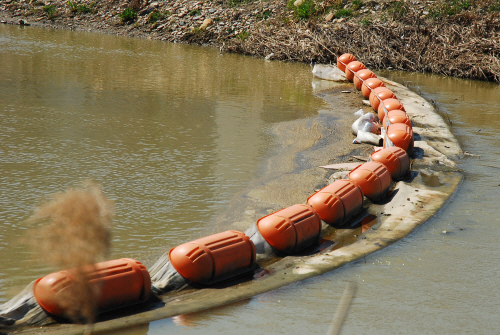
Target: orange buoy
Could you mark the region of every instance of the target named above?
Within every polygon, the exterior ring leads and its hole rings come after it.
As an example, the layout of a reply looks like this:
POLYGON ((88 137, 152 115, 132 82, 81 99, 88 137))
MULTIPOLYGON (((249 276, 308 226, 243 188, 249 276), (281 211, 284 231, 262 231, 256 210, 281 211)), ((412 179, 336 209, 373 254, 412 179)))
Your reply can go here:
POLYGON ((361 90, 362 85, 364 81, 370 78, 376 78, 376 76, 371 70, 365 69, 364 69, 357 71, 354 75, 353 82, 357 90, 361 90))
POLYGON ((381 163, 385 165, 389 171, 393 179, 400 179, 408 172, 410 164, 410 160, 408 154, 402 149, 398 147, 390 147, 386 148, 380 149, 372 153, 370 157, 373 161, 381 163))
POLYGON ((346 65, 345 72, 347 79, 352 82, 354 77, 354 73, 358 72, 359 70, 366 69, 366 66, 362 63, 358 61, 353 61, 346 65))
POLYGON ((356 61, 356 59, 352 54, 346 53, 337 58, 337 66, 341 71, 345 72, 346 65, 353 61, 356 61))
POLYGON ((391 174, 385 165, 381 163, 372 161, 373 162, 368 162, 358 166, 349 173, 349 178, 360 186, 365 196, 372 201, 376 201, 382 199, 386 194, 390 187, 391 181, 391 174))
POLYGON ((402 103, 397 99, 393 98, 388 98, 390 99, 383 99, 379 106, 377 110, 379 119, 382 123, 383 125, 383 120, 387 112, 393 110, 405 110, 402 103))
POLYGON ((212 235, 183 244, 171 249, 169 253, 170 262, 178 272, 183 277, 195 283, 209 284, 238 275, 245 272, 252 270, 255 264, 256 252, 255 245, 246 235, 241 232, 235 231, 226 231, 224 232, 212 235))
POLYGON ((405 124, 411 128, 412 128, 412 125, 411 120, 405 111, 399 110, 391 110, 385 115, 383 123, 383 126, 386 131, 388 126, 397 123, 401 123, 405 124))
MULTIPOLYGON (((99 263, 84 269, 83 274, 90 285, 92 291, 96 293, 96 308, 98 312, 102 312, 146 301, 150 297, 151 291, 151 281, 150 276, 145 266, 141 263, 133 259, 125 258, 99 263)), ((50 274, 37 280, 33 287, 35 297, 40 306, 49 313, 56 316, 63 317, 67 316, 68 306, 66 302, 68 295, 75 295, 74 289, 76 282, 76 269, 57 272, 50 274)))
POLYGON ((308 198, 307 203, 312 206, 321 218, 323 220, 333 225, 344 222, 359 212, 363 206, 363 194, 361 188, 355 183, 349 180, 338 180, 333 183, 323 188, 308 198))
POLYGON ((371 91, 376 88, 381 87, 385 87, 385 85, 380 79, 376 78, 367 78, 363 83, 361 89, 362 93, 365 98, 369 98, 371 91))
POLYGON ((370 94, 369 99, 371 105, 374 110, 377 111, 380 103, 380 101, 391 98, 396 98, 396 97, 393 92, 389 89, 385 87, 378 87, 373 90, 370 94))
POLYGON ((321 230, 321 222, 320 218, 313 208, 306 205, 298 204, 281 210, 261 218, 257 222, 257 228, 266 241, 272 246, 278 250, 288 254, 294 253, 318 241, 321 230))
POLYGON ((383 144, 384 148, 389 147, 395 146, 400 148, 404 150, 409 154, 413 151, 414 141, 414 137, 412 129, 405 124, 400 123, 396 123, 387 127, 386 135, 384 136, 384 140, 383 144))

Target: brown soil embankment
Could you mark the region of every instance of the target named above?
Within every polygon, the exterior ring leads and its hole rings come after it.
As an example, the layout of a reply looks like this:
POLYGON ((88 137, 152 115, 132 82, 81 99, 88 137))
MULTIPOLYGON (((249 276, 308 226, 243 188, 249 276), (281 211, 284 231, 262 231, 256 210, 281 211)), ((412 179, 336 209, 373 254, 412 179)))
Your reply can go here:
POLYGON ((220 47, 222 51, 236 52, 270 59, 322 63, 335 62, 336 56, 346 52, 352 53, 372 69, 378 68, 437 73, 457 77, 495 81, 500 82, 500 0, 409 1, 315 0, 280 1, 228 0, 206 1, 170 0, 165 1, 135 0, 60 1, 22 0, 0 0, 0 18, 3 23, 25 23, 49 27, 93 31, 151 38, 172 42, 194 43, 220 47))

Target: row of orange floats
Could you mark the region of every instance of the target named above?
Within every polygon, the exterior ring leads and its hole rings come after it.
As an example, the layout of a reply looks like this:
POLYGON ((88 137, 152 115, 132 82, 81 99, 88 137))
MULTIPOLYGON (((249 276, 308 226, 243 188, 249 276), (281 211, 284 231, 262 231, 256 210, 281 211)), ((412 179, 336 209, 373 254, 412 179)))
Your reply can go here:
POLYGON ((389 89, 385 85, 372 71, 368 70, 364 64, 356 60, 354 56, 350 54, 344 54, 337 58, 337 66, 340 70, 344 71, 348 80, 353 82, 356 88, 361 91, 364 97, 369 99, 370 104, 377 113, 380 121, 386 133, 383 144, 384 148, 396 146, 411 154, 414 144, 414 137, 411 122, 402 103, 398 100, 395 94, 389 89))
MULTIPOLYGON (((260 218, 256 223, 259 233, 276 250, 284 254, 293 254, 318 242, 321 234, 322 220, 334 226, 340 226, 360 212, 364 205, 364 196, 372 201, 377 201, 385 197, 391 185, 392 179, 400 179, 407 173, 410 167, 408 152, 413 146, 413 135, 410 121, 401 103, 376 75, 359 62, 349 53, 338 58, 338 66, 365 96, 370 98, 371 106, 377 111, 387 133, 383 149, 378 150, 371 155, 371 161, 358 166, 349 173, 349 179, 336 181, 310 196, 304 204, 297 204, 260 218)), ((185 243, 171 249, 169 253, 170 262, 178 273, 190 282, 207 285, 254 270, 256 259, 256 248, 252 240, 242 232, 234 231, 226 231, 185 243)), ((151 294, 151 278, 144 265, 135 260, 126 258, 97 264, 86 272, 86 276, 91 285, 100 290, 101 294, 97 302, 97 310, 101 312, 148 300, 151 294)), ((34 286, 34 294, 40 306, 53 315, 63 317, 65 314, 64 295, 76 284, 75 269, 51 274, 37 280, 34 286)))

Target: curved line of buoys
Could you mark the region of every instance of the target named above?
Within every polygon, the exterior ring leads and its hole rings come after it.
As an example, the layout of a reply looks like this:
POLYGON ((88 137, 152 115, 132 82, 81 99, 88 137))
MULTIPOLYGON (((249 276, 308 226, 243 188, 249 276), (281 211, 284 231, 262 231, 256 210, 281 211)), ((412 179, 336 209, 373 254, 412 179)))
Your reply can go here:
MULTIPOLYGON (((125 258, 108 261, 96 264, 83 269, 81 274, 89 284, 91 290, 96 296, 96 308, 98 312, 103 312, 143 302, 149 299, 151 292, 151 281, 149 273, 143 264, 133 259, 125 258)), ((68 306, 67 299, 75 295, 74 288, 77 282, 77 273, 75 269, 52 273, 39 279, 35 283, 33 289, 35 298, 40 306, 45 310, 51 314, 59 317, 63 317, 67 316, 68 308, 73 306, 68 306)))
MULTIPOLYGON (((409 154, 413 151, 414 138, 411 122, 402 104, 391 90, 369 70, 351 54, 344 54, 337 58, 337 65, 362 93, 364 97, 368 97, 373 108, 378 114, 385 131, 384 147, 371 154, 369 162, 359 165, 348 173, 349 179, 338 180, 316 192, 307 199, 307 205, 299 204, 286 208, 260 218, 256 223, 256 227, 266 244, 283 254, 293 254, 318 242, 320 238, 323 220, 333 226, 340 225, 360 213, 364 205, 364 196, 372 201, 379 201, 388 193, 393 179, 399 180, 407 174, 410 168, 409 154)), ((253 241, 244 233, 236 231, 226 231, 185 243, 171 249, 169 253, 170 264, 185 281, 207 285, 251 271, 255 268, 257 251, 266 248, 257 248, 253 241)), ((121 259, 96 264, 87 271, 87 279, 91 284, 102 288, 97 305, 99 312, 146 301, 151 294, 151 281, 149 273, 140 262, 130 259, 121 259)), ((64 306, 59 299, 75 284, 74 269, 50 274, 37 280, 34 286, 34 294, 40 306, 53 315, 65 316, 64 306)), ((160 288, 154 292, 164 292, 160 288)))

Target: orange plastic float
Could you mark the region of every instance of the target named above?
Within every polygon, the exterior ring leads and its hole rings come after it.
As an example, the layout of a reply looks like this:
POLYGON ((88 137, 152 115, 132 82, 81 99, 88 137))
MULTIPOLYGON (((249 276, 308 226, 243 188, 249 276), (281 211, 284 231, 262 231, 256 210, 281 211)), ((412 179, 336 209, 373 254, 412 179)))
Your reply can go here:
POLYGON ((386 194, 389 189, 391 182, 391 174, 385 165, 381 163, 372 161, 373 162, 368 162, 361 165, 352 170, 349 174, 349 178, 360 186, 365 196, 372 201, 376 201, 382 199, 386 194))
POLYGON ((396 98, 396 97, 393 92, 389 89, 385 87, 380 87, 375 89, 370 93, 369 100, 371 105, 374 110, 377 111, 380 103, 380 101, 385 100, 385 99, 396 98))
POLYGON ((363 83, 361 89, 362 93, 365 98, 369 98, 371 91, 376 88, 381 87, 385 87, 385 85, 380 79, 376 78, 367 78, 363 83))
POLYGON ((257 222, 257 228, 266 241, 272 246, 278 250, 288 254, 294 253, 318 241, 321 230, 321 222, 320 218, 313 208, 309 206, 299 204, 281 210, 261 218, 257 222))
POLYGON ((413 152, 414 141, 414 137, 413 133, 412 128, 404 124, 400 123, 396 123, 387 127, 386 135, 384 136, 384 140, 383 144, 384 148, 395 146, 400 148, 404 150, 409 153, 413 152))
POLYGON ((397 180, 403 177, 409 170, 410 162, 408 154, 402 149, 398 147, 387 147, 389 148, 380 149, 371 154, 372 161, 378 162, 384 164, 387 168, 391 174, 392 178, 397 180))
POLYGON ((346 53, 337 58, 337 66, 341 71, 345 72, 346 67, 350 62, 355 61, 356 61, 356 59, 352 54, 346 53))
MULTIPOLYGON (((141 263, 133 259, 124 258, 120 259, 99 263, 84 269, 84 275, 94 292, 100 292, 96 304, 97 311, 102 312, 146 301, 150 297, 151 291, 151 281, 150 276, 145 266, 141 263)), ((63 317, 67 315, 67 306, 66 302, 68 295, 74 295, 74 289, 76 282, 76 270, 72 269, 53 273, 39 279, 35 283, 33 288, 35 297, 40 306, 49 313, 56 316, 63 317)))
POLYGON ((377 77, 371 70, 365 69, 363 69, 356 72, 353 79, 353 82, 357 90, 361 90, 362 85, 364 81, 370 78, 375 78, 377 77))
POLYGON ((185 278, 195 283, 208 284, 212 283, 235 276, 253 269, 255 263, 256 253, 255 244, 244 234, 237 231, 227 231, 195 240, 178 246, 170 250, 169 254, 170 262, 179 273, 185 278))
POLYGON ((363 194, 361 188, 355 183, 349 180, 338 180, 333 183, 328 185, 311 196, 307 199, 307 203, 314 208, 314 209, 323 220, 333 225, 342 223, 358 213, 363 208, 363 194))
POLYGON ((346 65, 345 72, 347 79, 352 82, 354 77, 354 73, 355 73, 361 70, 366 69, 366 66, 362 63, 358 61, 353 61, 346 65))
POLYGON ((401 123, 405 124, 411 128, 412 128, 412 125, 411 120, 405 111, 399 110, 392 110, 387 113, 384 118, 383 125, 384 128, 387 132, 387 127, 392 124, 401 123))
POLYGON ((390 99, 382 99, 382 101, 379 105, 378 109, 377 110, 379 119, 382 123, 383 125, 383 122, 386 112, 393 110, 401 110, 405 111, 405 110, 402 103, 397 99, 393 98, 388 98, 390 99))

